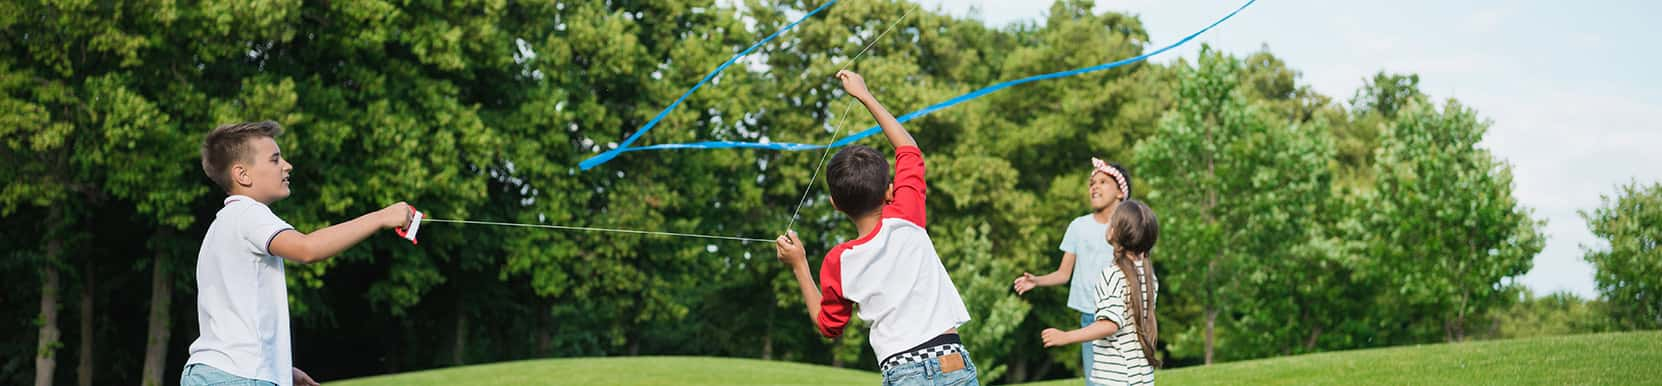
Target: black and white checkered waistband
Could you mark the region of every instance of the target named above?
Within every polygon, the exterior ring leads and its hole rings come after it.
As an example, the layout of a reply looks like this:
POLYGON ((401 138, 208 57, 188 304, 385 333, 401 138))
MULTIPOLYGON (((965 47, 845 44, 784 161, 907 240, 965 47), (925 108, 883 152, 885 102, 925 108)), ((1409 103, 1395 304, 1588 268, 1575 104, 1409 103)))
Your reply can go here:
POLYGON ((961 343, 948 343, 916 349, 891 356, 880 365, 880 372, 886 372, 892 368, 902 365, 925 361, 931 359, 940 357, 955 353, 963 353, 967 351, 961 343))

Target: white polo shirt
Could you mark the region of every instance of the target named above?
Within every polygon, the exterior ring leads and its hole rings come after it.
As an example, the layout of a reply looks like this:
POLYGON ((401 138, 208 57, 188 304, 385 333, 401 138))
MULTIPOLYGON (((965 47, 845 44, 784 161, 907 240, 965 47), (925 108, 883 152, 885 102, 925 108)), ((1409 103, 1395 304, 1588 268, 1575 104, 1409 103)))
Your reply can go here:
POLYGON ((246 196, 229 196, 206 232, 199 254, 196 271, 198 320, 201 336, 189 346, 190 356, 186 364, 204 364, 236 376, 267 381, 286 386, 293 384, 289 317, 283 258, 270 254, 269 245, 277 234, 294 228, 278 217, 265 205, 246 196))

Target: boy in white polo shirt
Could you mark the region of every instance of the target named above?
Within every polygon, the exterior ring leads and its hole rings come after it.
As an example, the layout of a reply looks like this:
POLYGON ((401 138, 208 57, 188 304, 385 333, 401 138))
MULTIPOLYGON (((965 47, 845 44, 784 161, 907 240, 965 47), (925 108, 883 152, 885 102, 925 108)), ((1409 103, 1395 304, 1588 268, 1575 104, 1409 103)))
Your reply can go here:
POLYGON ((408 227, 413 209, 401 202, 343 223, 303 235, 271 212, 268 205, 288 196, 291 165, 282 156, 274 138, 284 131, 278 123, 268 121, 219 126, 207 135, 201 149, 203 172, 230 195, 206 232, 197 263, 198 315, 201 336, 189 347, 190 356, 181 378, 181 386, 212 385, 318 385, 309 375, 292 366, 288 307, 283 259, 306 264, 328 258, 357 243, 380 229, 408 227))
POLYGON ((793 231, 775 241, 778 258, 791 268, 818 330, 826 337, 839 336, 858 303, 858 315, 870 324, 870 340, 886 385, 978 385, 977 372, 955 328, 971 319, 926 231, 926 182, 923 156, 910 134, 874 99, 857 73, 842 71, 837 74, 845 90, 869 110, 896 149, 893 180, 889 180, 889 166, 883 155, 868 147, 853 145, 836 153, 825 172, 833 206, 847 215, 855 224, 859 237, 830 249, 822 263, 818 288, 808 269, 802 244, 793 231))

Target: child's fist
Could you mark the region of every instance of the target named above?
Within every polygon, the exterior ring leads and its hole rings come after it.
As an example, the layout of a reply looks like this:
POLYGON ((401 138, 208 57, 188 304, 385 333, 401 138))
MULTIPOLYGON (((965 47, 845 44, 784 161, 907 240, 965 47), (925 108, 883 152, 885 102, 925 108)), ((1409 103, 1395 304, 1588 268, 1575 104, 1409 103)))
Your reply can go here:
POLYGON ((1070 344, 1068 333, 1054 328, 1047 328, 1040 333, 1045 347, 1052 347, 1070 344))
POLYGON ((779 236, 776 240, 776 250, 777 258, 782 262, 793 268, 806 263, 805 251, 801 242, 794 231, 788 231, 787 235, 779 236))
POLYGON ((413 218, 414 212, 413 208, 405 202, 399 202, 385 208, 380 211, 382 220, 381 225, 385 228, 408 228, 413 218))
POLYGON ((859 99, 865 99, 871 96, 862 77, 858 74, 854 72, 846 70, 841 70, 835 76, 840 80, 845 91, 852 96, 859 99))
POLYGON ((292 368, 292 380, 294 385, 307 386, 319 386, 321 385, 317 382, 306 373, 297 368, 292 368))

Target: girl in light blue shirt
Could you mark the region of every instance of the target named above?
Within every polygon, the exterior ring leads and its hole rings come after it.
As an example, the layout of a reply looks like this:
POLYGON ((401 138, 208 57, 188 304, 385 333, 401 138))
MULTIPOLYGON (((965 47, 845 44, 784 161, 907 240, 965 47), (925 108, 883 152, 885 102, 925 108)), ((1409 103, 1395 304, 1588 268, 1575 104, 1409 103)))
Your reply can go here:
MULTIPOLYGON (((1093 297, 1096 273, 1112 265, 1114 249, 1106 240, 1109 217, 1120 202, 1130 198, 1131 189, 1129 173, 1119 165, 1092 158, 1092 170, 1087 191, 1091 213, 1076 218, 1068 226, 1060 247, 1064 253, 1057 269, 1049 274, 1039 275, 1024 272, 1022 276, 1015 279, 1013 285, 1016 292, 1022 294, 1038 286, 1053 286, 1069 283, 1068 307, 1080 313, 1081 328, 1095 322, 1096 303, 1093 297), (1085 274, 1073 275, 1077 272, 1085 274)), ((1081 345, 1081 369, 1091 369, 1093 355, 1090 345, 1081 345)), ((1091 385, 1088 376, 1085 384, 1091 385)))

